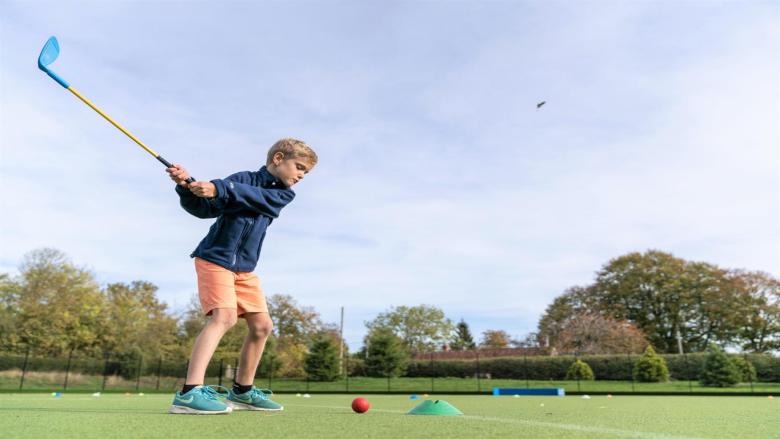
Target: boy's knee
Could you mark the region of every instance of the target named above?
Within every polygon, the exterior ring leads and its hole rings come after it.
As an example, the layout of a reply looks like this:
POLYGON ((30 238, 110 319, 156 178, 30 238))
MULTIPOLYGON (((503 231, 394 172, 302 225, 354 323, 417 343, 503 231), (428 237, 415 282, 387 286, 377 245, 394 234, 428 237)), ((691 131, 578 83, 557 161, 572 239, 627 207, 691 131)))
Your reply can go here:
POLYGON ((212 320, 208 323, 222 327, 226 330, 232 328, 237 322, 237 315, 235 310, 219 310, 218 313, 216 309, 212 316, 212 320))
POLYGON ((255 338, 264 338, 268 337, 271 333, 273 329, 273 324, 269 317, 255 322, 250 326, 249 331, 251 336, 255 338))

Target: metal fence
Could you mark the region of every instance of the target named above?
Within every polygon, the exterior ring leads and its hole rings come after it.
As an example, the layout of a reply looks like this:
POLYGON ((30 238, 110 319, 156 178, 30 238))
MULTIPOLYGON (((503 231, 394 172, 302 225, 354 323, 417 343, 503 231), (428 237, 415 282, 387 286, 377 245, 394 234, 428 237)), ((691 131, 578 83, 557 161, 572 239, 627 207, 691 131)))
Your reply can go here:
MULTIPOLYGON (((368 377, 362 360, 344 356, 342 376, 332 381, 319 381, 307 376, 291 377, 274 376, 278 360, 271 356, 264 356, 254 385, 278 392, 305 393, 489 393, 496 387, 533 388, 564 388, 567 393, 620 394, 780 394, 780 358, 768 356, 754 356, 749 358, 758 371, 758 381, 750 379, 733 387, 703 387, 697 380, 704 360, 703 354, 664 356, 671 372, 671 381, 651 384, 634 380, 632 370, 639 355, 631 354, 600 356, 566 356, 547 357, 526 355, 519 357, 481 357, 478 350, 469 355, 460 355, 457 360, 437 359, 435 354, 419 355, 408 364, 404 377, 368 377), (596 380, 565 379, 567 369, 576 358, 584 360, 595 372, 596 380)), ((76 391, 84 392, 171 392, 183 386, 188 366, 187 361, 153 357, 122 358, 108 354, 97 358, 70 352, 67 356, 52 357, 36 354, 32 348, 23 353, 0 353, 0 391, 9 392, 27 391, 36 392, 76 391)), ((238 369, 237 356, 224 357, 217 355, 208 365, 205 384, 232 385, 238 369)))

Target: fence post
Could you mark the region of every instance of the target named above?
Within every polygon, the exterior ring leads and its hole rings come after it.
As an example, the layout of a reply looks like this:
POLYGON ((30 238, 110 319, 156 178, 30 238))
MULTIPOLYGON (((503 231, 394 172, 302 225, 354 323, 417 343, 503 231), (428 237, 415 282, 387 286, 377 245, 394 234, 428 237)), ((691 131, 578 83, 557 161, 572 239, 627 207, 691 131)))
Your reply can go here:
POLYGON ((223 360, 224 359, 220 358, 219 369, 218 385, 221 386, 222 386, 223 371, 223 360))
POLYGON ((689 393, 693 393, 692 382, 692 378, 693 374, 691 373, 690 366, 688 360, 687 353, 684 353, 684 358, 686 365, 686 374, 688 375, 689 387, 689 393))
POLYGON ((66 368, 65 378, 63 386, 63 391, 67 390, 69 374, 73 352, 73 347, 69 352, 68 360, 66 368))
MULTIPOLYGON (((577 375, 577 391, 580 392, 581 390, 580 378, 580 374, 578 372, 577 375)), ((575 362, 579 359, 578 356, 578 352, 575 352, 574 358, 575 356, 575 362)))
POLYGON ((525 347, 523 351, 524 363, 524 371, 526 383, 526 388, 530 388, 529 382, 528 371, 527 353, 525 347))
POLYGON ((30 347, 28 345, 25 356, 20 383, 19 388, 20 392, 22 390, 26 373, 30 351, 30 347))
POLYGON ((430 361, 431 381, 431 393, 434 393, 434 375, 435 375, 433 366, 434 362, 433 356, 433 352, 431 352, 430 355, 430 361))
POLYGON ((105 389, 108 371, 108 363, 110 354, 109 353, 105 353, 105 358, 103 375, 103 379, 101 389, 101 391, 104 391, 105 389))
POLYGON ((631 354, 630 352, 627 352, 628 363, 629 369, 629 376, 631 380, 631 385, 632 393, 635 393, 635 382, 633 374, 633 367, 632 363, 631 354))
POLYGON ((157 374, 156 390, 159 390, 161 373, 161 369, 162 357, 159 357, 158 361, 157 374))
POLYGON ((481 392, 481 382, 480 377, 481 373, 480 366, 480 362, 479 351, 475 349, 476 359, 476 368, 477 382, 478 392, 481 392))
POLYGON ((391 380, 389 373, 387 376, 387 391, 389 394, 390 390, 390 378, 391 380))
MULTIPOLYGON (((752 374, 748 373, 749 383, 750 383, 751 393, 754 393, 754 387, 752 378, 752 374)), ((749 361, 749 360, 746 353, 743 355, 745 361, 748 366, 748 369, 751 364, 749 361)))
POLYGON ((309 391, 309 377, 307 373, 305 383, 305 390, 307 394, 309 391))
POLYGON ((269 365, 269 377, 268 388, 272 390, 272 384, 274 368, 274 360, 275 358, 273 355, 269 356, 269 360, 270 364, 269 365))
POLYGON ((346 392, 349 393, 349 357, 348 353, 345 352, 345 374, 346 388, 346 392))
POLYGON ((142 364, 142 355, 139 355, 136 384, 136 392, 140 391, 139 390, 140 384, 140 380, 142 364))

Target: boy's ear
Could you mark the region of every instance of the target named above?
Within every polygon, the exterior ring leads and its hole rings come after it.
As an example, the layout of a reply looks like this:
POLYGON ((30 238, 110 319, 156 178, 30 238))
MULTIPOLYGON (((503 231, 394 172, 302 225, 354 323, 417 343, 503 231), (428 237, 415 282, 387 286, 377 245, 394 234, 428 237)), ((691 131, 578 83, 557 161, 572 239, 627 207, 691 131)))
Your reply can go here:
POLYGON ((278 166, 284 159, 284 153, 280 151, 278 151, 273 155, 272 160, 273 164, 278 166))

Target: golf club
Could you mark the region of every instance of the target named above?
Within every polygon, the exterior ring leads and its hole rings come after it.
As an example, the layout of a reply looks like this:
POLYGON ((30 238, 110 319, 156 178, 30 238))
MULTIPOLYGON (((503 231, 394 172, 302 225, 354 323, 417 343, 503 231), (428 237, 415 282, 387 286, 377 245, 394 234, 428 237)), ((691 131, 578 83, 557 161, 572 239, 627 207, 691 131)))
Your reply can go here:
MULTIPOLYGON (((101 110, 84 97, 64 79, 47 67, 58 58, 60 50, 56 37, 52 36, 47 41, 42 49, 38 59, 38 67, 58 83, 68 90, 121 131, 141 147, 153 156, 167 167, 172 167, 173 165, 147 146, 101 110)), ((185 181, 189 183, 195 182, 195 178, 191 177, 185 181)))

